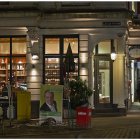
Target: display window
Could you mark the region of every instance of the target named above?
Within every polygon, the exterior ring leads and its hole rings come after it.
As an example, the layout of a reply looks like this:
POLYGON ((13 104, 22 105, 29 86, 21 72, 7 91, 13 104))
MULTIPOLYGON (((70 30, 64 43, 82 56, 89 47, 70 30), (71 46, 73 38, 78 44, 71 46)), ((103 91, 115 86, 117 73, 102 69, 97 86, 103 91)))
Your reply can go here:
POLYGON ((46 38, 45 41, 45 54, 59 54, 60 52, 60 48, 59 44, 60 40, 59 38, 46 38))
POLYGON ((24 37, 20 38, 12 38, 12 55, 17 54, 17 55, 22 54, 24 54, 25 56, 26 52, 26 38, 24 37))
POLYGON ((2 56, 3 55, 10 54, 10 38, 0 38, 0 55, 2 56))
POLYGON ((64 35, 66 36, 44 36, 44 72, 43 76, 44 80, 43 80, 45 84, 54 84, 58 85, 60 84, 64 84, 64 79, 67 73, 66 72, 64 66, 65 61, 68 48, 69 44, 71 44, 70 45, 74 59, 75 65, 75 70, 72 72, 70 72, 70 76, 71 78, 75 78, 78 76, 79 72, 78 68, 79 62, 79 55, 78 50, 79 52, 78 39, 78 35, 70 36, 64 35))
POLYGON ((60 59, 58 58, 45 58, 45 83, 50 84, 59 84, 60 82, 60 59))
POLYGON ((78 54, 78 38, 64 38, 64 54, 68 53, 67 52, 68 46, 70 42, 71 46, 71 47, 73 54, 78 54))
POLYGON ((26 83, 26 72, 25 68, 26 64, 26 37, 0 37, 0 92, 2 91, 2 87, 9 82, 14 87, 21 87, 19 86, 26 83))

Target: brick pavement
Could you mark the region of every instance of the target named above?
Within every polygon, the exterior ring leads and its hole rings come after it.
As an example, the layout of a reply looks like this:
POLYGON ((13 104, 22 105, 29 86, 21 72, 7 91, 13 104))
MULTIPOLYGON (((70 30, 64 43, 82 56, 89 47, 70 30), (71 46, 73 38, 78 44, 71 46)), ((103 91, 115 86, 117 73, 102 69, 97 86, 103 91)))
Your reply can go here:
POLYGON ((140 110, 138 106, 137 105, 137 109, 134 108, 133 107, 131 111, 130 109, 127 116, 113 117, 98 117, 94 118, 93 116, 92 120, 91 124, 92 124, 91 128, 86 129, 76 128, 70 128, 67 126, 47 127, 49 126, 28 126, 24 124, 17 124, 13 127, 5 127, 3 135, 1 130, 0 132, 0 138, 107 138, 140 138, 140 110))

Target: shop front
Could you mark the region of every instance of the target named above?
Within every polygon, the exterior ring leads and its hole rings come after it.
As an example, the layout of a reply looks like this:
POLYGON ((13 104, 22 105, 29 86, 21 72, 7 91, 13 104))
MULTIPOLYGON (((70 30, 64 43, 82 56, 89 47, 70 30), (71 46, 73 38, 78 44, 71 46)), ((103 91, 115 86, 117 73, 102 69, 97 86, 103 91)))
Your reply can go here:
POLYGON ((127 82, 128 78, 127 68, 125 66, 126 62, 125 57, 125 53, 123 48, 125 48, 125 30, 121 30, 120 28, 121 36, 118 32, 118 30, 112 28, 110 32, 108 28, 108 35, 106 29, 102 30, 102 36, 100 36, 100 38, 98 33, 98 38, 94 35, 90 35, 89 38, 89 46, 91 47, 89 63, 89 69, 93 69, 91 70, 93 77, 92 79, 90 75, 89 77, 89 81, 90 81, 89 85, 93 88, 94 92, 94 100, 93 102, 94 114, 98 114, 117 113, 123 115, 126 113, 126 109, 125 100, 128 99, 128 91, 127 93, 128 88, 126 84, 125 83, 127 82), (117 53, 116 59, 112 60, 111 58, 111 54, 115 49, 116 55, 117 53))
MULTIPOLYGON (((124 100, 128 97, 127 87, 124 82, 127 82, 127 72, 125 66, 125 52, 126 26, 128 17, 125 12, 114 12, 114 14, 109 12, 81 13, 66 13, 44 14, 44 16, 38 18, 38 13, 33 13, 25 17, 26 24, 18 17, 18 23, 25 28, 9 31, 10 26, 7 30, 2 29, 0 32, 0 81, 0 90, 2 90, 3 83, 10 81, 10 84, 15 87, 26 88, 31 94, 31 112, 32 118, 39 118, 40 94, 40 89, 42 84, 53 85, 63 85, 65 77, 64 62, 69 44, 70 44, 74 59, 75 65, 75 72, 70 73, 71 78, 75 78, 79 76, 82 80, 86 80, 87 85, 94 91, 94 93, 89 100, 93 112, 98 113, 97 109, 103 111, 107 108, 117 111, 121 110, 125 111, 125 107, 124 100), (117 55, 116 61, 111 60, 110 55, 115 47, 117 55), (29 20, 30 15, 35 23, 34 23, 29 20), (3 37, 2 34, 6 35, 3 37)), ((18 26, 16 22, 12 21, 13 26, 18 26)), ((7 21, 11 21, 9 17, 7 21)))
MULTIPOLYGON (((18 92, 15 92, 16 89, 27 90, 26 73, 26 36, 22 35, 23 36, 20 35, 16 36, 13 35, 9 36, 0 36, 0 105, 3 109, 3 113, 4 118, 9 118, 9 107, 12 106, 12 118, 16 118, 18 116, 17 113, 17 108, 19 108, 18 102, 17 104, 17 98, 19 97, 16 93, 18 92)), ((19 103, 22 104, 22 102, 19 103)))
POLYGON ((25 70, 26 62, 26 37, 24 36, 15 36, 5 37, 1 36, 0 39, 0 74, 0 92, 2 92, 2 87, 9 82, 14 87, 20 87, 25 84, 26 84, 26 68, 25 70))

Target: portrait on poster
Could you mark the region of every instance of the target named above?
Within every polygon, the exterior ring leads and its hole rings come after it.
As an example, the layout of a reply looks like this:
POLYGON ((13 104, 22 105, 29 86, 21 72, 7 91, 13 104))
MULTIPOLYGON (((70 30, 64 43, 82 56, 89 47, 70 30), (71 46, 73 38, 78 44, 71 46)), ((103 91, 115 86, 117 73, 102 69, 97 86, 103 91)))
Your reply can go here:
POLYGON ((62 109, 63 93, 63 86, 61 85, 43 85, 41 86, 40 99, 40 106, 39 110, 40 114, 40 123, 44 123, 42 122, 44 121, 48 118, 52 118, 53 119, 57 122, 62 122, 62 109))

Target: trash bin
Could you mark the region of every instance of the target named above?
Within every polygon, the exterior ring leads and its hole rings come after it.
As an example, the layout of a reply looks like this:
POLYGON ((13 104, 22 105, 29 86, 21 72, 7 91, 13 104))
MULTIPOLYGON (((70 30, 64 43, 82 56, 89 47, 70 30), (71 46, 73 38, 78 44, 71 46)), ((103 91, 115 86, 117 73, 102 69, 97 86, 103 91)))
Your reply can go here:
POLYGON ((76 123, 78 127, 87 128, 91 127, 91 116, 92 112, 91 114, 92 111, 93 110, 87 107, 79 107, 77 108, 76 109, 76 123))

